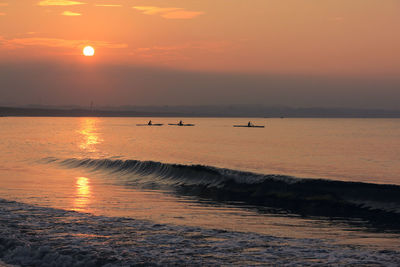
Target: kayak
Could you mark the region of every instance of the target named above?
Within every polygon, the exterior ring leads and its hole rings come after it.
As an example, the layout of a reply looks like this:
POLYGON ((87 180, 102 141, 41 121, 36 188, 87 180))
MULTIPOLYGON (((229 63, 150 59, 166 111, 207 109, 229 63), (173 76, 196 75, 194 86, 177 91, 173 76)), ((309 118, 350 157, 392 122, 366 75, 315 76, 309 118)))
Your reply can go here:
POLYGON ((151 125, 147 124, 135 124, 138 126, 163 126, 163 124, 149 124, 151 125))
POLYGON ((253 128, 263 128, 266 126, 261 126, 253 125, 255 126, 241 125, 233 125, 233 127, 238 127, 253 128))
POLYGON ((195 126, 195 124, 169 124, 167 125, 181 126, 195 126))

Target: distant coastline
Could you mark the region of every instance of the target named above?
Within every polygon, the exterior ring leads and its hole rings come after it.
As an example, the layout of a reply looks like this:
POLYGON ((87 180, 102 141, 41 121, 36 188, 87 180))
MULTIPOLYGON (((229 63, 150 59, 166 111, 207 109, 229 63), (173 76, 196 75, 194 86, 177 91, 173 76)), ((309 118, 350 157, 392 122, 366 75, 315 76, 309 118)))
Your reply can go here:
POLYGON ((368 109, 330 108, 301 108, 279 107, 251 106, 244 106, 238 105, 236 106, 145 106, 103 107, 94 109, 78 107, 50 107, 46 106, 30 107, 0 107, 0 116, 3 117, 243 117, 266 118, 400 118, 400 110, 368 109))
POLYGON ((132 111, 117 111, 101 110, 79 109, 63 109, 31 108, 7 107, 0 107, 0 116, 15 117, 132 117, 155 116, 174 116, 174 114, 166 114, 148 113, 132 111))

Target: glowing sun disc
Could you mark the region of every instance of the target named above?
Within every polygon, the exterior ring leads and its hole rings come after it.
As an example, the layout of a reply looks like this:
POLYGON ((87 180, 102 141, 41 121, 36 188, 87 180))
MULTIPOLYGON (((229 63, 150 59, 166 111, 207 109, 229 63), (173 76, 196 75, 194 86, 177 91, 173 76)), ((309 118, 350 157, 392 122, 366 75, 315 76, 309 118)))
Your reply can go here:
POLYGON ((91 46, 88 46, 84 47, 83 51, 83 55, 86 56, 93 56, 95 53, 95 51, 93 47, 91 46))

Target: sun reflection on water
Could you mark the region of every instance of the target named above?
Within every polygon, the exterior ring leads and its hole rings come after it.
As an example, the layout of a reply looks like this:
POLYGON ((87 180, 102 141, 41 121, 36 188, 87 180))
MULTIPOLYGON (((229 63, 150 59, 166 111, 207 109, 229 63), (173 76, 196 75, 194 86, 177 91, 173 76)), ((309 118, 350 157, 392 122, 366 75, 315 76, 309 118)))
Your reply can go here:
POLYGON ((96 118, 86 118, 82 120, 81 124, 81 128, 78 132, 82 135, 83 138, 79 146, 81 149, 89 152, 96 152, 96 145, 100 143, 102 140, 99 136, 98 132, 97 131, 97 125, 99 120, 96 118))
POLYGON ((76 189, 76 195, 74 201, 74 206, 73 210, 77 211, 81 211, 85 210, 90 202, 91 198, 91 191, 90 182, 89 178, 83 177, 78 177, 77 176, 75 185, 76 189))

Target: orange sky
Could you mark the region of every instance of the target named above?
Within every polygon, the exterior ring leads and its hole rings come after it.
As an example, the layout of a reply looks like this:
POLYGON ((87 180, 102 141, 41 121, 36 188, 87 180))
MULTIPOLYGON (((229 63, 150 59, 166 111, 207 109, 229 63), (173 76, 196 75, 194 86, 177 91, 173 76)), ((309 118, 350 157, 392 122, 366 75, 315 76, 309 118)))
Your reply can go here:
POLYGON ((86 106, 93 101, 98 105, 160 105, 257 104, 272 106, 281 105, 307 107, 347 107, 400 109, 400 0, 32 0, 0 0, 0 105, 42 104, 59 105, 76 104, 86 106), (89 44, 97 50, 94 57, 82 57, 82 48, 89 44))
POLYGON ((59 63, 72 61, 77 63, 90 60, 101 63, 147 65, 182 69, 230 72, 261 73, 345 75, 400 75, 400 1, 394 0, 189 0, 0 0, 0 60, 5 61, 47 60, 59 63), (81 57, 81 48, 88 43, 96 48, 96 56, 91 59, 81 57))

